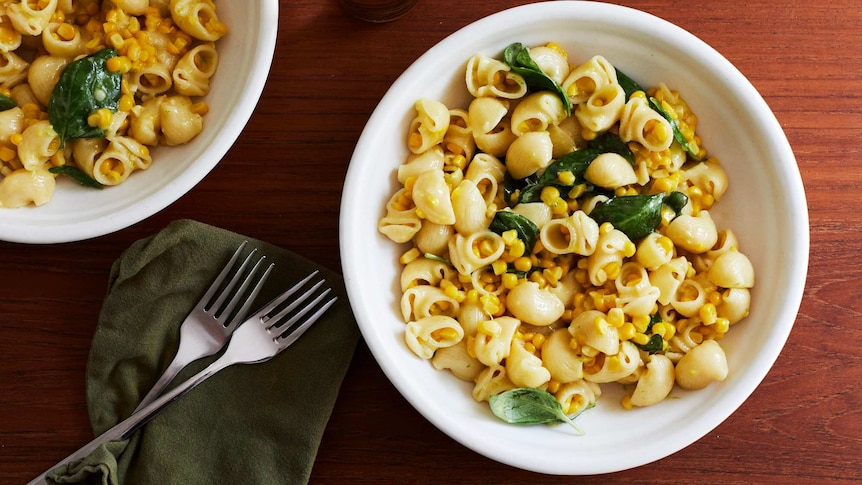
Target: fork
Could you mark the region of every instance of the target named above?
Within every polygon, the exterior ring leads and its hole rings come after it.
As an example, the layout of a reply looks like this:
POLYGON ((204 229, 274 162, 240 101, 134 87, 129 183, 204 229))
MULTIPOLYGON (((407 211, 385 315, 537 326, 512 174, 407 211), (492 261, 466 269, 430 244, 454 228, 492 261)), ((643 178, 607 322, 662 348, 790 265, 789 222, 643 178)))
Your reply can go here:
POLYGON ((315 271, 271 301, 237 328, 230 340, 224 353, 208 366, 197 374, 140 409, 31 481, 27 485, 48 485, 47 474, 57 467, 85 457, 105 442, 125 440, 177 399, 224 368, 236 364, 254 364, 269 360, 298 340, 335 302, 338 297, 334 296, 327 298, 332 288, 325 288, 308 303, 309 298, 320 290, 325 281, 321 279, 293 300, 287 300, 299 291, 319 273, 315 271))
POLYGON ((249 253, 228 282, 224 284, 248 242, 243 241, 203 296, 180 326, 180 334, 179 345, 175 356, 158 380, 134 411, 138 411, 154 400, 185 366, 201 358, 213 355, 223 348, 225 344, 247 313, 272 268, 272 264, 267 268, 238 310, 234 311, 252 282, 252 277, 266 258, 262 255, 246 275, 246 271, 257 250, 256 248, 249 253), (245 279, 239 282, 245 273, 245 279))

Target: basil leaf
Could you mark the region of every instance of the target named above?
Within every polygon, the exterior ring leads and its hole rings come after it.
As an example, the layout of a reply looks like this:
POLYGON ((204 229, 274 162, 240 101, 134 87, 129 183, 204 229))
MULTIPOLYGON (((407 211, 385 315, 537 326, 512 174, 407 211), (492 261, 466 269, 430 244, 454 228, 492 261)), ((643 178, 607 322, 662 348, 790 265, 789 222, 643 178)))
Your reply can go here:
POLYGON ((673 191, 665 198, 664 203, 674 210, 676 215, 680 215, 682 210, 688 202, 688 196, 681 192, 677 191, 673 191))
POLYGON ((67 165, 48 168, 50 173, 61 174, 68 176, 80 185, 101 190, 104 186, 83 171, 76 167, 67 165))
POLYGON ((13 108, 17 106, 14 100, 13 100, 7 96, 0 94, 0 111, 5 111, 13 108))
POLYGON ((679 126, 676 120, 672 117, 670 113, 666 111, 658 100, 653 97, 649 97, 649 104, 651 108, 660 114, 668 121, 672 128, 674 138, 687 153, 692 158, 697 161, 701 161, 699 154, 695 153, 693 149, 679 129, 679 126))
POLYGON ((642 345, 635 343, 636 346, 645 351, 651 353, 661 352, 664 348, 663 339, 660 334, 653 334, 647 343, 642 345))
POLYGON ((565 422, 574 428, 581 436, 585 433, 563 411, 561 405, 552 394, 540 389, 532 388, 515 388, 496 395, 490 396, 489 401, 490 407, 495 416, 510 424, 522 424, 526 425, 541 424, 556 421, 565 422))
POLYGON ((51 94, 48 106, 48 117, 63 146, 67 139, 104 137, 104 131, 97 127, 89 126, 87 119, 94 112, 104 107, 116 113, 120 96, 121 74, 108 71, 106 64, 107 60, 118 55, 114 48, 105 48, 95 53, 73 62, 64 68, 51 94))
POLYGON ((566 192, 575 186, 586 182, 584 178, 584 173, 595 158, 604 153, 615 153, 620 155, 631 163, 635 163, 635 156, 625 143, 617 135, 606 132, 589 142, 586 148, 569 153, 557 159, 547 167, 540 177, 532 176, 523 180, 520 186, 513 180, 506 180, 504 187, 504 192, 507 202, 512 203, 514 198, 514 191, 518 189, 517 204, 540 201, 542 189, 549 186, 554 186, 566 192), (564 184, 559 181, 559 173, 570 171, 574 176, 574 182, 570 184, 564 184))
POLYGON ((524 203, 535 202, 541 199, 541 193, 543 188, 550 186, 558 187, 564 192, 584 182, 584 174, 590 163, 603 152, 597 149, 586 148, 569 153, 561 157, 548 166, 541 176, 524 179, 523 183, 518 192, 517 203, 524 203), (575 176, 574 183, 569 185, 561 183, 559 179, 559 174, 568 170, 575 176))
POLYGON ((621 196, 615 197, 595 207, 589 215, 600 225, 605 222, 610 222, 614 227, 627 235, 630 240, 642 238, 653 232, 659 225, 661 221, 661 210, 664 194, 644 195, 621 196))
POLYGON ((571 104, 563 88, 555 81, 542 71, 529 54, 529 49, 520 43, 513 43, 505 48, 503 55, 505 63, 516 73, 522 76, 527 84, 528 88, 533 91, 552 91, 560 98, 566 111, 567 115, 571 115, 571 104))
POLYGON ((514 229, 517 233, 520 240, 524 242, 525 246, 525 255, 531 254, 536 242, 539 232, 538 227, 529 219, 519 214, 509 211, 498 211, 495 215, 489 227, 490 230, 498 234, 514 229))
POLYGON ((634 153, 632 152, 627 143, 622 140, 619 136, 608 132, 604 132, 588 143, 588 148, 599 150, 602 153, 614 153, 619 155, 626 159, 630 164, 635 165, 636 162, 634 153))
POLYGON ((639 84, 617 68, 615 68, 616 73, 619 85, 623 88, 626 96, 626 100, 630 99, 632 94, 637 91, 641 91, 645 92, 644 88, 639 85, 639 84))

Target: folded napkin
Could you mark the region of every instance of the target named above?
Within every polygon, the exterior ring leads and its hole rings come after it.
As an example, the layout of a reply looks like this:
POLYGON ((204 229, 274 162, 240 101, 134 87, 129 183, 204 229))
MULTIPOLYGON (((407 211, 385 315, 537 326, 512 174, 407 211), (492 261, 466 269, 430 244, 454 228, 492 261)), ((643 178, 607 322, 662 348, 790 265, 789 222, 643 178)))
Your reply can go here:
MULTIPOLYGON (((176 401, 127 441, 105 444, 80 462, 57 467, 48 477, 58 483, 142 484, 292 484, 308 482, 316 451, 359 336, 340 276, 290 252, 259 241, 248 241, 276 265, 259 295, 255 309, 274 297, 317 268, 340 299, 296 344, 266 363, 229 366, 176 401)), ((112 266, 108 293, 101 311, 88 362, 86 387, 89 414, 96 436, 130 415, 176 354, 180 324, 245 237, 197 222, 185 220, 175 222, 156 235, 132 244, 112 266)), ((195 362, 177 376, 172 387, 195 374, 216 357, 195 362)))

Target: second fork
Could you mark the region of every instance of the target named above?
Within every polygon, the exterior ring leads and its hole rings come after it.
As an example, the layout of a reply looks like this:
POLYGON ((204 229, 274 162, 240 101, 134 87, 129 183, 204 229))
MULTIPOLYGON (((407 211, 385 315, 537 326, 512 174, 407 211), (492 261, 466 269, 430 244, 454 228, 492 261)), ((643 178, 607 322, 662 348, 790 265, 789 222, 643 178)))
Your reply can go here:
POLYGON ((178 349, 173 359, 156 383, 138 405, 135 411, 142 409, 157 398, 165 388, 185 366, 201 358, 213 355, 223 348, 234 331, 244 318, 272 269, 273 265, 269 265, 255 282, 255 277, 267 256, 262 256, 249 268, 257 250, 251 250, 237 269, 233 270, 248 241, 244 241, 236 250, 230 259, 180 326, 180 336, 178 349))

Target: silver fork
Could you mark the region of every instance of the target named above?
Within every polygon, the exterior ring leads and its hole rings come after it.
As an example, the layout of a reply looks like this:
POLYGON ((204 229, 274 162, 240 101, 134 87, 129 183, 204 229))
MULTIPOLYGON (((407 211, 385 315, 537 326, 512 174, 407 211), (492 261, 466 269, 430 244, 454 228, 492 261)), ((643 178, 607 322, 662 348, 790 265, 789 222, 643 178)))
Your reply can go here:
POLYGON ((246 315, 250 306, 253 302, 272 268, 272 264, 267 268, 250 293, 242 300, 243 296, 253 282, 252 278, 266 257, 262 255, 250 270, 247 270, 257 249, 253 249, 246 257, 230 279, 225 283, 248 241, 244 241, 238 248, 202 297, 180 326, 180 336, 178 349, 172 361, 134 411, 138 411, 154 400, 185 366, 201 358, 213 355, 223 348, 229 338, 246 315), (241 301, 241 307, 234 311, 241 301))
POLYGON ((325 281, 321 279, 297 297, 288 302, 289 298, 302 289, 319 271, 315 271, 266 305, 236 329, 224 353, 207 367, 183 383, 162 395, 43 473, 27 485, 47 485, 47 474, 57 467, 84 457, 106 442, 125 440, 174 401, 222 369, 235 364, 251 364, 267 361, 297 341, 310 327, 321 316, 336 302, 336 296, 327 298, 331 288, 320 290, 325 281), (307 300, 317 293, 311 301, 307 300))

